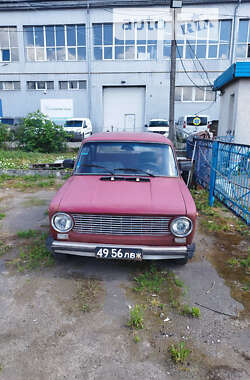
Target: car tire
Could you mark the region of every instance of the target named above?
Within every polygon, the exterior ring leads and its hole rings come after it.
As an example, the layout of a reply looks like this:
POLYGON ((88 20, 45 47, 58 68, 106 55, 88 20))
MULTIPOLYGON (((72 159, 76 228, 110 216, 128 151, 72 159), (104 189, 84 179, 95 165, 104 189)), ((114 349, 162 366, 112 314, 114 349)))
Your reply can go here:
POLYGON ((184 258, 176 260, 176 263, 180 265, 186 265, 188 261, 188 257, 184 258))

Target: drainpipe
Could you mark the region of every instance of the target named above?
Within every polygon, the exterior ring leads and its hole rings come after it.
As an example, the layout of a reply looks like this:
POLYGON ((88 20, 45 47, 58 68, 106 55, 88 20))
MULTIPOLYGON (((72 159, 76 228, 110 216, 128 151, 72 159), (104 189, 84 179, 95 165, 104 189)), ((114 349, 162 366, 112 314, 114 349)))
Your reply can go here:
POLYGON ((236 28, 236 22, 237 12, 239 7, 241 3, 241 0, 238 0, 238 2, 236 6, 235 7, 234 11, 233 26, 232 44, 231 53, 230 61, 230 65, 232 65, 234 56, 235 44, 236 28))
POLYGON ((87 29, 86 33, 87 37, 86 42, 87 57, 88 73, 87 93, 88 95, 88 117, 91 121, 92 122, 91 118, 92 114, 91 87, 92 89, 91 78, 91 52, 91 33, 90 14, 89 3, 87 3, 87 29))

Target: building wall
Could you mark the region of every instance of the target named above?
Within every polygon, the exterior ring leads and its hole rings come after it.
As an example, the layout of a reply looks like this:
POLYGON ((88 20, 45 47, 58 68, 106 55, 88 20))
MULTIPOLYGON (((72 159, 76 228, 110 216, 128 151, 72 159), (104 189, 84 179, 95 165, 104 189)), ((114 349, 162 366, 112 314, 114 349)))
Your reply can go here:
MULTIPOLYGON (((169 108, 169 87, 170 59, 163 59, 160 55, 157 60, 133 61, 94 61, 92 46, 87 49, 87 56, 88 60, 75 62, 29 62, 25 61, 23 34, 23 25, 33 25, 78 24, 83 23, 88 25, 87 11, 83 9, 66 9, 64 10, 48 10, 8 11, 0 13, 0 26, 16 25, 18 33, 19 55, 19 61, 10 63, 0 63, 0 81, 21 81, 21 91, 0 91, 0 99, 2 99, 3 111, 3 116, 23 116, 40 108, 40 100, 46 98, 55 98, 72 99, 74 106, 73 112, 75 117, 89 116, 93 122, 94 130, 102 130, 103 124, 103 86, 121 86, 121 82, 126 86, 146 86, 145 113, 145 124, 152 118, 168 118, 169 108), (60 90, 57 83, 62 80, 75 80, 87 80, 87 89, 77 90, 60 90), (55 85, 54 90, 42 91, 26 90, 26 81, 42 81, 53 80, 55 85)), ((214 81, 230 64, 230 59, 200 59, 202 64, 208 74, 209 82, 198 61, 189 59, 177 60, 176 86, 194 86, 193 82, 198 86, 205 86, 214 81), (184 62, 185 72, 183 67, 184 62)), ((175 119, 186 114, 200 113, 209 115, 211 120, 216 120, 219 116, 219 108, 220 96, 216 102, 176 102, 175 119)), ((103 9, 89 9, 89 23, 104 23, 113 21, 112 11, 103 9)), ((218 4, 220 19, 233 19, 235 4, 218 4)), ((245 15, 250 13, 250 2, 240 6, 239 14, 245 15)), ((92 29, 87 29, 90 33, 90 41, 92 41, 92 29)), ((164 12, 167 8, 162 7, 160 11, 164 12)), ((215 8, 206 4, 205 8, 215 8)), ((121 8, 121 12, 125 12, 126 8, 121 8)))

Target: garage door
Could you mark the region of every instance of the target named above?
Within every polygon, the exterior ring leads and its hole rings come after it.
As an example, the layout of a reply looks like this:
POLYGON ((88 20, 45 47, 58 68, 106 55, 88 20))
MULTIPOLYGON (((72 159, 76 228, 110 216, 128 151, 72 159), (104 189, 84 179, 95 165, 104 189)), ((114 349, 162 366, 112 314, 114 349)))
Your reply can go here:
POLYGON ((145 87, 104 87, 103 94, 103 101, 104 109, 103 107, 104 117, 104 131, 126 131, 130 132, 137 131, 142 131, 144 126, 145 89, 145 87))

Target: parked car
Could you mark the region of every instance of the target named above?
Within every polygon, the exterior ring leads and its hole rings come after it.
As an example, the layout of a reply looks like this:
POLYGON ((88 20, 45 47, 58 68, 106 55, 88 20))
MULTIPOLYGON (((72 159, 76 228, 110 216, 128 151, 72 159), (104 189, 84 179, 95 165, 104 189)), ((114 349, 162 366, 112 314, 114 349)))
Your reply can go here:
POLYGON ((100 259, 149 260, 178 259, 180 263, 185 263, 193 256, 195 248, 193 241, 196 221, 196 207, 191 195, 181 176, 181 170, 188 169, 184 161, 178 166, 173 145, 169 140, 159 134, 149 133, 102 133, 91 136, 83 141, 76 161, 70 160, 64 160, 64 168, 73 168, 73 174, 56 194, 49 207, 50 228, 51 234, 48 243, 57 258, 61 254, 94 257, 100 259))
POLYGON ((14 130, 20 126, 23 122, 24 118, 18 117, 0 117, 0 123, 11 126, 10 127, 10 129, 14 129, 14 130))
POLYGON ((162 119, 151 119, 148 126, 146 126, 148 132, 158 133, 163 135, 166 137, 170 136, 169 135, 169 124, 168 120, 162 119))
POLYGON ((209 117, 206 115, 186 115, 179 118, 176 127, 176 131, 177 139, 180 141, 186 141, 187 137, 193 134, 198 132, 207 131, 209 132, 209 117))
POLYGON ((91 136, 93 131, 91 121, 87 118, 72 118, 65 121, 64 130, 69 133, 69 139, 73 141, 81 141, 85 138, 91 136))

